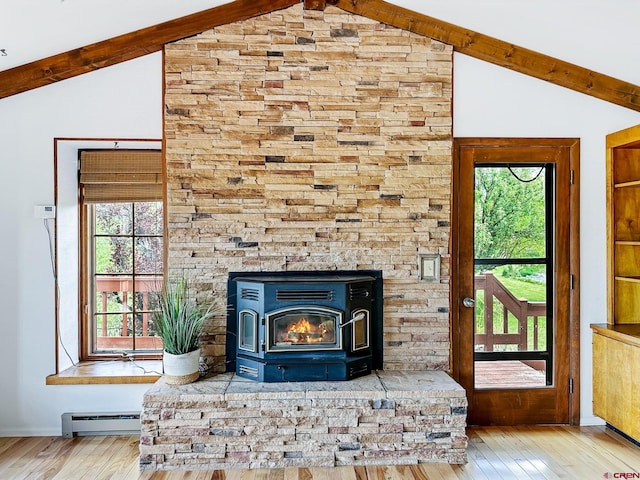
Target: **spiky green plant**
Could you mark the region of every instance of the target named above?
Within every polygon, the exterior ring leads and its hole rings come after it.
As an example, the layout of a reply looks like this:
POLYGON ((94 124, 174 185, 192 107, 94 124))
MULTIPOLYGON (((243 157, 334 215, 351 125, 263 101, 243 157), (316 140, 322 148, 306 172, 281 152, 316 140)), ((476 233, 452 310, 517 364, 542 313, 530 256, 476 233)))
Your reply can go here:
POLYGON ((200 334, 205 323, 213 314, 214 303, 207 306, 198 303, 190 297, 188 281, 184 278, 166 282, 159 297, 159 310, 152 315, 159 336, 162 340, 164 350, 171 354, 178 355, 188 353, 197 349, 200 334))

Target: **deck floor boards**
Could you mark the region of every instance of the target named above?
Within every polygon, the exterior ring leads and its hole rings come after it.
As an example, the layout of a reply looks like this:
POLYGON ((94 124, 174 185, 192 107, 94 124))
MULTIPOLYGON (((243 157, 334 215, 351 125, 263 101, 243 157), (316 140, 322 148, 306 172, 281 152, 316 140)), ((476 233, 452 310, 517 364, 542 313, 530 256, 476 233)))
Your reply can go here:
POLYGON ((476 361, 474 365, 475 367, 475 388, 481 389, 504 388, 537 388, 546 386, 546 381, 545 374, 520 361, 476 361))

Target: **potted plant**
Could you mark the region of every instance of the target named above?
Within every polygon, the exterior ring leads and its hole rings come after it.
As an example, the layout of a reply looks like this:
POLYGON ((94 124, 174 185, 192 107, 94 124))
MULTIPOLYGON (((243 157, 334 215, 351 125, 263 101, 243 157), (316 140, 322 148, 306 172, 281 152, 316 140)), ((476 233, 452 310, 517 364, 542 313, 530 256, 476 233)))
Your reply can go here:
POLYGON ((159 296, 159 309, 153 315, 153 319, 157 332, 163 343, 163 365, 166 384, 179 385, 191 383, 198 379, 199 375, 200 353, 199 338, 205 323, 213 314, 213 304, 208 305, 198 304, 195 299, 190 297, 188 281, 183 277, 165 282, 159 296))

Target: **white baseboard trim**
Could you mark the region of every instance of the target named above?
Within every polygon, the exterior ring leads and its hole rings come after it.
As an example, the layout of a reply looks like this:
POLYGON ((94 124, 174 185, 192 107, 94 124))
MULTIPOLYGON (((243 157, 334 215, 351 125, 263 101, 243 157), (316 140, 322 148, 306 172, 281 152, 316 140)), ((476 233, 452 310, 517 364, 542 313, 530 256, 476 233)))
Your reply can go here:
POLYGON ((28 437, 51 436, 61 436, 61 428, 53 428, 51 429, 0 429, 0 437, 28 437))
POLYGON ((590 416, 580 417, 580 426, 602 426, 606 424, 600 417, 594 416, 590 416))

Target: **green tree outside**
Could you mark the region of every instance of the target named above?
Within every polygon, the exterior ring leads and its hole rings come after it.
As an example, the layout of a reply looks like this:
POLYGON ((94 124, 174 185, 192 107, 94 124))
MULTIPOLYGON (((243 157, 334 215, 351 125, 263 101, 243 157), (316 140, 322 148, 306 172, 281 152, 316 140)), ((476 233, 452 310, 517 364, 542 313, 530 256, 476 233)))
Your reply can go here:
MULTIPOLYGON (((475 173, 474 240, 475 257, 485 259, 538 258, 545 256, 546 225, 545 196, 545 171, 537 167, 476 167, 475 173)), ((500 266, 496 265, 477 265, 474 272, 479 275, 489 270, 516 298, 524 298, 533 302, 546 302, 546 290, 545 265, 527 264, 528 265, 510 264, 500 266)), ((519 327, 517 318, 510 314, 503 319, 502 305, 494 299, 494 329, 496 333, 503 331, 504 321, 508 323, 507 332, 516 333, 519 327)), ((480 333, 484 332, 484 303, 481 290, 476 301, 476 332, 480 333)), ((544 338, 546 329, 545 320, 541 318, 539 334, 544 338)), ((528 322, 529 332, 533 327, 531 317, 528 322)), ((532 340, 529 340, 529 349, 533 348, 532 340)))
POLYGON ((474 245, 476 258, 522 258, 543 257, 545 253, 545 206, 544 171, 537 176, 540 167, 524 168, 480 167, 475 169, 475 218, 474 245), (521 180, 533 180, 525 182, 521 180))

